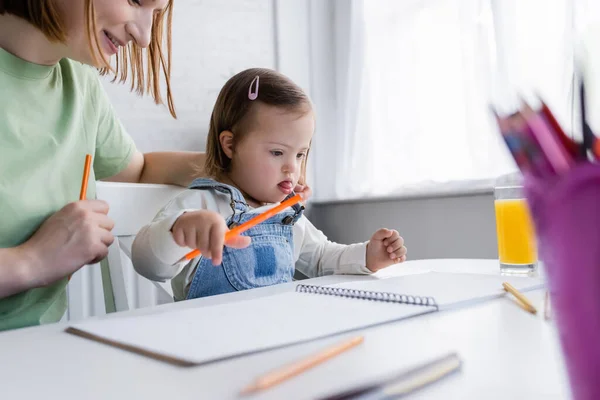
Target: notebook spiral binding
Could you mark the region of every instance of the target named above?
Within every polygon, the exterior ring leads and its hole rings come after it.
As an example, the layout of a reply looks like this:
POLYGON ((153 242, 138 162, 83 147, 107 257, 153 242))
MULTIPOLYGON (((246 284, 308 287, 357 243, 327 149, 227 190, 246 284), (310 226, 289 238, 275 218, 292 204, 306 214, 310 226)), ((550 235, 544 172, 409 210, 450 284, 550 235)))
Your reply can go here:
POLYGON ((296 288, 296 292, 314 294, 329 295, 375 301, 424 306, 432 306, 438 309, 438 306, 434 298, 383 292, 368 291, 335 287, 330 287, 300 284, 296 288))

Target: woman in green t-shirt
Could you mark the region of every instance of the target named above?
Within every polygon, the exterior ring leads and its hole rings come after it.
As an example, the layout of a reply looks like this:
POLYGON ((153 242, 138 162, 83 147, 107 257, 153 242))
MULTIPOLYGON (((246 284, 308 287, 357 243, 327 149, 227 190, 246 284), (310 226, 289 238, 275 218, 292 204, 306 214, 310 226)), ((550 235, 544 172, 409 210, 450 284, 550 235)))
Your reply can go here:
POLYGON ((122 81, 130 80, 139 94, 151 94, 157 104, 166 104, 171 114, 176 115, 169 82, 171 68, 170 28, 173 0, 0 0, 0 141, 0 330, 58 321, 66 309, 66 277, 82 267, 105 257, 113 238, 111 231, 114 223, 107 217, 108 205, 100 200, 77 201, 84 157, 88 153, 94 156, 88 198, 93 198, 95 180, 176 184, 186 186, 204 163, 203 153, 183 152, 162 152, 143 154, 138 151, 118 120, 98 78, 98 68, 103 73, 113 73, 122 81), (166 89, 163 102, 161 78, 166 89))

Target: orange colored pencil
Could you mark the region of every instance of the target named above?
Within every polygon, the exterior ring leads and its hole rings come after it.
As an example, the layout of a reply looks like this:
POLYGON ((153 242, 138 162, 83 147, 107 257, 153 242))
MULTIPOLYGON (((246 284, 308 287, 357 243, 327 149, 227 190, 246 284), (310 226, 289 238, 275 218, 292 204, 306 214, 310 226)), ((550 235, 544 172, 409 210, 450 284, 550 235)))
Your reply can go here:
POLYGON ((91 163, 92 158, 90 154, 86 154, 82 180, 79 200, 85 200, 87 191, 88 182, 91 163))
MULTIPOLYGON (((85 200, 86 198, 87 189, 92 157, 90 154, 86 154, 84 165, 83 174, 80 192, 79 200, 85 200)), ((72 276, 72 275, 68 275, 68 280, 69 282, 72 276)))
POLYGON ((533 306, 529 300, 508 282, 502 283, 504 290, 510 293, 517 298, 519 306, 524 309, 524 310, 533 314, 537 314, 537 309, 533 306))
MULTIPOLYGON (((302 200, 301 194, 297 194, 289 199, 257 216, 238 226, 228 231, 225 235, 225 240, 226 242, 266 220, 287 208, 293 206, 302 200)), ((196 249, 188 253, 181 261, 186 260, 190 260, 201 255, 200 251, 196 249)))
POLYGON ((300 374, 311 368, 328 360, 364 342, 364 336, 358 336, 328 348, 320 352, 265 375, 259 378, 252 384, 243 389, 241 394, 245 395, 270 388, 290 378, 300 374))

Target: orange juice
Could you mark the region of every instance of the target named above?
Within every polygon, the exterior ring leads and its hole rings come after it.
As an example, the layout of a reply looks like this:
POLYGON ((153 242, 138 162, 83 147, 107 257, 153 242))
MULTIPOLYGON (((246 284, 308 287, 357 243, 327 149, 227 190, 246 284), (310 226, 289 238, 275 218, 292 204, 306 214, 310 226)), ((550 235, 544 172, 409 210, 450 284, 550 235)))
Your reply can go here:
POLYGON ((498 248, 500 263, 504 265, 534 265, 537 261, 537 253, 534 229, 531 219, 528 206, 524 199, 497 199, 495 202, 495 208, 497 232, 498 248))

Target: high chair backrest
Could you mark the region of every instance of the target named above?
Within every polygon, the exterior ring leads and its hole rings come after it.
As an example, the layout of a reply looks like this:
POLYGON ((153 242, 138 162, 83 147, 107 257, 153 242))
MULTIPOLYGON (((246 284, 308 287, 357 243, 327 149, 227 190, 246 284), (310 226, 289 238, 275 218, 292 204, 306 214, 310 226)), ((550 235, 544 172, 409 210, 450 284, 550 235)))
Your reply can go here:
POLYGON ((149 184, 140 184, 105 182, 97 181, 97 198, 109 203, 109 215, 115 223, 113 230, 115 241, 109 248, 108 256, 101 262, 102 280, 106 312, 126 311, 133 308, 173 302, 173 296, 170 286, 165 283, 153 282, 140 276, 134 271, 131 261, 131 247, 135 236, 142 227, 150 222, 156 214, 167 202, 185 189, 177 186, 149 184))

